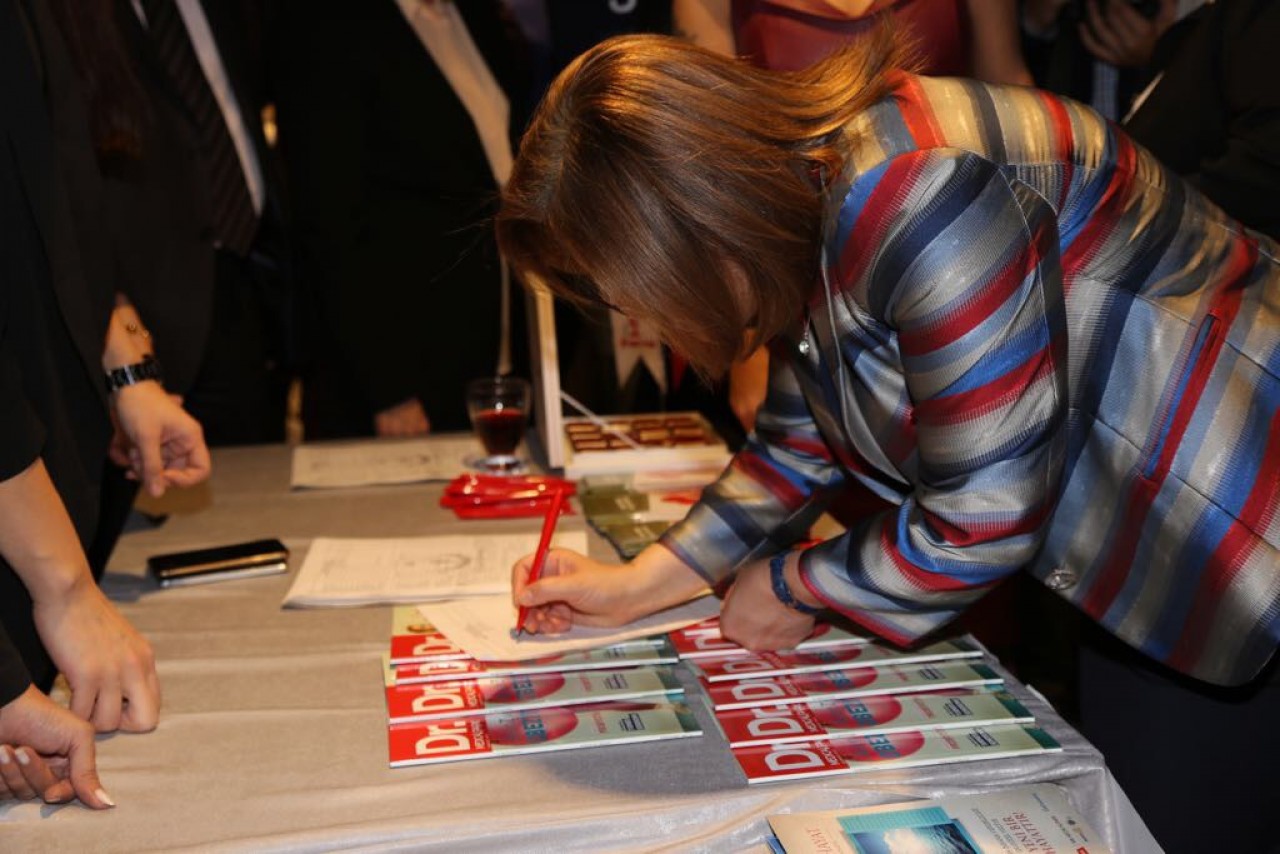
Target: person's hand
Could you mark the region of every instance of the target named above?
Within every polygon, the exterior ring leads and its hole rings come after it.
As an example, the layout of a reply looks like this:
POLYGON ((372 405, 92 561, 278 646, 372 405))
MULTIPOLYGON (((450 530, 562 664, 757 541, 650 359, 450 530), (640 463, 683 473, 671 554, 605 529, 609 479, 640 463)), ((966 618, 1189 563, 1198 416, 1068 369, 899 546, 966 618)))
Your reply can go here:
MULTIPOLYGON (((751 650, 778 650, 793 649, 812 634, 815 624, 815 619, 783 604, 773 592, 768 559, 750 563, 740 569, 734 582, 727 594, 720 614, 720 627, 723 637, 751 650)), ((819 604, 807 601, 813 597, 806 591, 802 592, 795 569, 796 555, 792 554, 788 559, 789 586, 793 595, 806 604, 819 604)))
POLYGON ((48 803, 63 803, 76 796, 87 806, 95 810, 116 806, 103 788, 96 770, 94 734, 91 725, 56 704, 32 685, 24 693, 0 708, 0 800, 41 798, 48 803))
POLYGON ((1097 58, 1119 67, 1141 67, 1150 63, 1157 40, 1175 22, 1177 15, 1177 0, 1159 0, 1159 8, 1155 17, 1148 19, 1126 0, 1110 0, 1100 7, 1099 0, 1086 0, 1086 20, 1079 25, 1079 35, 1084 46, 1097 58))
POLYGON ((554 549, 549 552, 539 580, 529 584, 528 578, 534 555, 524 556, 513 566, 512 590, 513 604, 531 609, 522 628, 533 633, 554 634, 566 631, 574 625, 614 627, 622 625, 688 600, 706 589, 706 581, 662 546, 651 546, 629 563, 623 565, 607 564, 568 550, 554 549))
POLYGON ((769 353, 766 347, 760 347, 744 359, 734 363, 730 368, 729 379, 729 403, 734 413, 745 429, 749 433, 754 429, 757 413, 766 396, 768 384, 769 368, 769 353))
POLYGON ((155 728, 159 716, 160 692, 153 652, 149 643, 119 612, 85 573, 85 577, 66 592, 47 601, 36 600, 33 610, 36 626, 45 648, 67 679, 72 691, 71 712, 92 723, 99 733, 119 729, 130 732, 146 732, 155 728))
POLYGON ((409 437, 426 435, 431 431, 430 422, 420 401, 416 398, 411 398, 401 403, 376 413, 374 418, 376 435, 383 437, 409 437))
POLYGON ((611 627, 625 624, 648 613, 643 598, 643 585, 638 584, 630 565, 606 564, 569 550, 553 549, 548 554, 539 580, 529 584, 528 577, 535 556, 528 555, 520 559, 512 569, 513 603, 530 608, 523 628, 530 633, 555 634, 567 631, 573 624, 611 627))
POLYGON ((141 481, 149 494, 158 498, 170 486, 190 486, 205 480, 211 471, 210 455, 200 425, 155 381, 146 381, 123 387, 112 394, 115 420, 122 435, 120 445, 112 453, 113 461, 126 461, 130 477, 141 481))

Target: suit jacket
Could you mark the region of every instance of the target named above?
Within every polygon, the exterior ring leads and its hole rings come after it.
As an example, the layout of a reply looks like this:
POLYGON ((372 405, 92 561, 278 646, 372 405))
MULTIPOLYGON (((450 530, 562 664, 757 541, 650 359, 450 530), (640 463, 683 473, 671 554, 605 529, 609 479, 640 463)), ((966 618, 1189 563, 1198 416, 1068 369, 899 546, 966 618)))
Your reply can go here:
MULTIPOLYGON (((37 2, 29 15, 13 0, 0 1, 0 236, 0 413, 0 480, 8 480, 42 458, 83 543, 92 536, 97 516, 98 488, 110 433, 101 358, 111 303, 110 264, 101 241, 86 238, 96 223, 94 212, 100 196, 85 110, 68 57, 46 10, 37 2)), ((31 599, 11 567, 0 561, 0 705, 27 687, 27 667, 39 672, 49 666, 31 620, 31 599)))
MULTIPOLYGON (((498 191, 471 118, 393 0, 356 3, 299 2, 286 3, 279 26, 277 93, 285 164, 296 228, 301 273, 316 310, 318 360, 322 383, 348 392, 369 432, 374 412, 418 396, 436 428, 466 428, 463 386, 468 379, 494 374, 499 340, 500 271, 491 222, 498 191)), ((515 108, 524 89, 511 49, 510 33, 495 2, 458 3, 474 42, 515 108)))
POLYGON ((776 345, 770 391, 749 445, 663 543, 714 582, 743 562, 789 547, 838 488, 852 483, 892 505, 802 555, 801 576, 815 595, 841 613, 898 642, 909 642, 942 625, 999 579, 1024 567, 1132 646, 1192 676, 1222 684, 1244 683, 1260 670, 1280 642, 1280 302, 1280 246, 1239 226, 1090 109, 1038 91, 904 75, 894 94, 858 119, 843 184, 832 191, 825 251, 831 287, 816 287, 808 325, 776 345))
MULTIPOLYGON (((215 260, 208 181, 202 168, 198 129, 189 110, 157 56, 150 36, 141 25, 130 0, 116 0, 116 19, 135 60, 135 70, 147 97, 149 116, 143 131, 142 156, 136 160, 114 159, 105 164, 111 233, 117 250, 121 285, 152 332, 158 357, 164 366, 166 387, 181 394, 189 390, 197 377, 209 338, 215 280, 215 260)), ((264 264, 277 263, 285 254, 279 226, 280 207, 268 153, 258 117, 264 97, 260 75, 248 46, 248 27, 239 4, 233 0, 200 0, 260 164, 268 192, 255 252, 265 256, 264 264), (275 239, 269 246, 263 236, 275 239)))
POLYGON ((1280 91, 1275 84, 1275 47, 1280 39, 1280 4, 1263 0, 1221 0, 1203 7, 1164 36, 1171 42, 1162 77, 1125 126, 1127 132, 1226 211, 1250 227, 1280 239, 1280 120, 1280 91))

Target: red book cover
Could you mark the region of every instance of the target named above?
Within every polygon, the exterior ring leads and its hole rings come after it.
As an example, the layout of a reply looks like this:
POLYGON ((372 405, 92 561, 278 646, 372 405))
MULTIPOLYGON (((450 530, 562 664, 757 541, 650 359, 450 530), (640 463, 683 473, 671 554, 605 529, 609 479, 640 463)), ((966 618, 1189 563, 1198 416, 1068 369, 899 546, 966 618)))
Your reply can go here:
POLYGON ((903 665, 823 671, 785 676, 704 684, 709 699, 715 711, 811 701, 958 689, 994 689, 1003 685, 1003 678, 983 663, 943 662, 934 664, 903 665))
POLYGON ((1061 751, 1061 746, 1043 730, 1017 725, 955 729, 912 731, 884 735, 847 737, 830 740, 734 748, 732 754, 746 774, 749 783, 822 776, 1001 758, 1029 754, 1061 751))
MULTIPOLYGON (((746 655, 749 651, 733 642, 725 640, 720 633, 718 618, 712 618, 670 633, 669 637, 681 659, 692 659, 733 655, 746 655)), ((870 638, 850 632, 827 623, 819 623, 809 638, 799 644, 797 649, 806 651, 823 648, 865 644, 871 642, 870 638)))
POLYGON ((671 667, 638 667, 625 669, 551 673, 390 686, 385 689, 389 720, 391 724, 459 717, 477 714, 556 706, 565 706, 613 701, 646 699, 651 702, 683 692, 671 667))
POLYGON ((562 672, 677 663, 678 658, 669 643, 664 640, 658 645, 633 643, 516 662, 482 662, 472 659, 428 662, 393 666, 392 684, 399 685, 479 678, 485 676, 508 676, 550 672, 562 672))
POLYGON ((622 702, 568 708, 558 707, 389 726, 389 763, 392 767, 468 760, 695 736, 702 734, 695 718, 685 705, 678 703, 630 703, 622 702))
POLYGON ((887 665, 979 657, 983 654, 979 648, 964 641, 946 641, 923 646, 914 650, 904 651, 879 643, 874 643, 809 651, 769 652, 701 659, 688 662, 709 682, 759 678, 855 667, 878 667, 887 665))
POLYGON ((982 725, 1034 724, 1034 716, 1009 693, 969 693, 962 690, 945 694, 886 695, 866 698, 751 708, 716 712, 716 720, 731 747, 822 740, 857 735, 878 735, 925 728, 940 729, 982 725))

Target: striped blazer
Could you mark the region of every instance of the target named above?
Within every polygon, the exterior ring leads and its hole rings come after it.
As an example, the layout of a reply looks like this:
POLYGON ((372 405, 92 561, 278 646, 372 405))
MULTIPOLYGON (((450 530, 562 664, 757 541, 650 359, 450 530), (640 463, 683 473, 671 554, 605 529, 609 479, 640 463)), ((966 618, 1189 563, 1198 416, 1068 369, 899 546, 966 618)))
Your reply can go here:
POLYGON ((1035 90, 902 75, 892 94, 847 128, 847 167, 830 194, 823 278, 794 334, 774 342, 770 390, 749 443, 663 544, 715 583, 742 563, 791 547, 835 493, 854 485, 884 499, 886 510, 865 516, 842 536, 805 550, 800 566, 805 585, 832 608, 891 640, 908 643, 948 621, 1002 577, 1024 567, 1123 640, 1181 671, 1220 685, 1246 682, 1268 661, 1280 638, 1280 264, 1276 244, 1245 230, 1088 108, 1035 90))

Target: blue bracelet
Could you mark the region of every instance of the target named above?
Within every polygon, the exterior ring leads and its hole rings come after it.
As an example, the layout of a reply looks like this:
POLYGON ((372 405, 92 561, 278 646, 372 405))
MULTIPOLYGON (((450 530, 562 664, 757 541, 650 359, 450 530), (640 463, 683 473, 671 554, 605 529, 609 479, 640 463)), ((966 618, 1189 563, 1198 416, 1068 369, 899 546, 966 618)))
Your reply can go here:
POLYGON ((810 616, 820 614, 823 609, 810 606, 796 599, 791 592, 785 578, 784 571, 788 553, 784 552, 775 555, 770 561, 770 569, 772 588, 777 599, 786 606, 799 612, 810 616))

